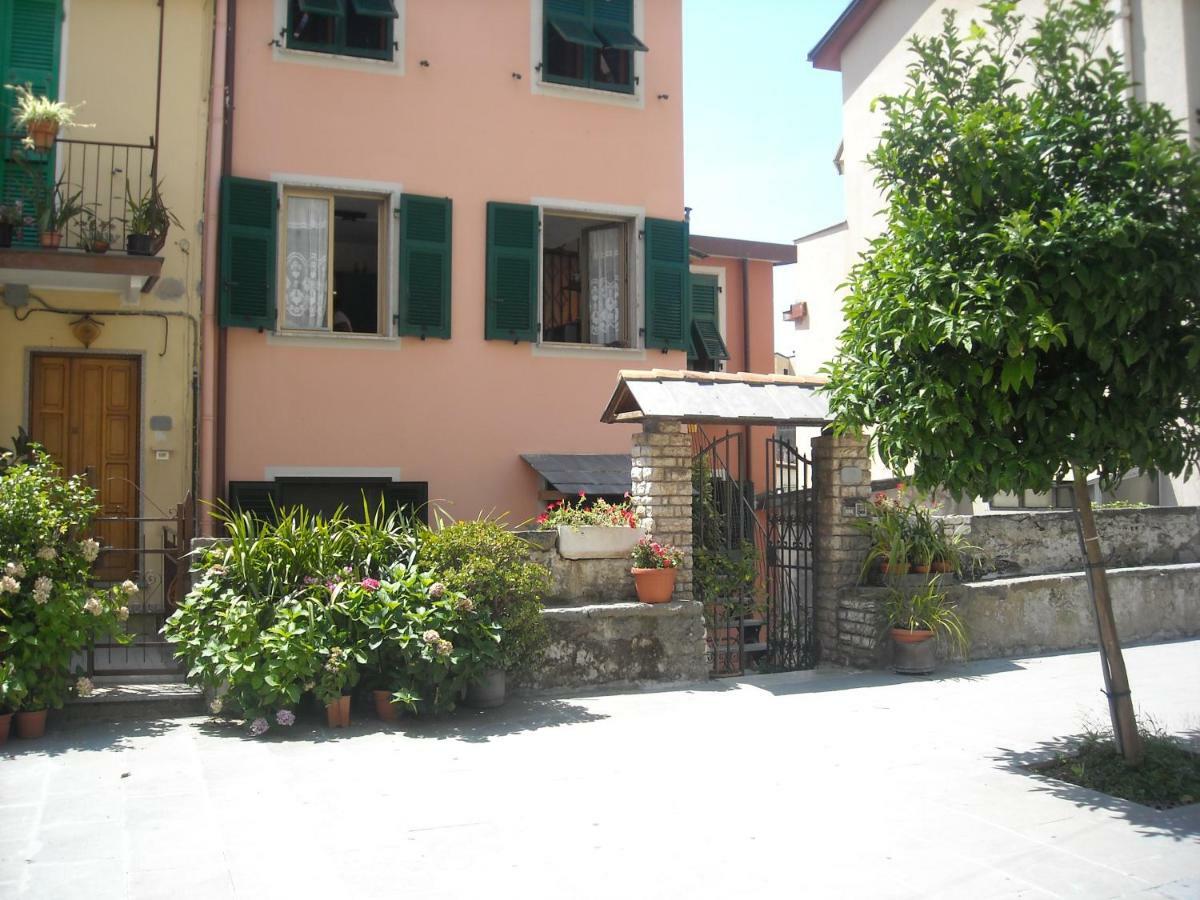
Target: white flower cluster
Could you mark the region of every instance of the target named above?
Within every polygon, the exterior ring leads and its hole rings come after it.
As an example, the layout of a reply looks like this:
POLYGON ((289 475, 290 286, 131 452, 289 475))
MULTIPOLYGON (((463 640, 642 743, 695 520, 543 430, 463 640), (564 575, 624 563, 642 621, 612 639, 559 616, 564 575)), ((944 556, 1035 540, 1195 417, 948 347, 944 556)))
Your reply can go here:
POLYGON ((101 546, 99 542, 92 538, 88 538, 80 543, 80 551, 85 560, 89 563, 94 562, 98 556, 101 546))
POLYGON ((94 616, 99 616, 102 612, 102 605, 100 599, 95 596, 90 596, 84 605, 84 610, 94 616))
POLYGON ((45 604, 49 599, 53 586, 52 580, 46 576, 40 576, 35 580, 33 594, 34 601, 40 605, 45 604))
POLYGON ((51 561, 57 558, 57 550, 51 546, 43 546, 37 551, 36 555, 39 560, 46 561, 51 561))
POLYGON ((120 586, 121 589, 126 595, 131 596, 139 592, 138 586, 132 581, 127 579, 120 586))
POLYGON ((11 575, 6 575, 0 578, 0 594, 5 593, 17 593, 20 588, 20 584, 18 580, 11 575))
POLYGON ((119 608, 117 615, 119 620, 123 622, 127 621, 129 617, 130 612, 128 606, 123 606, 119 608))
POLYGON ((25 577, 26 573, 25 567, 22 563, 10 561, 5 566, 4 575, 19 579, 25 577))
POLYGON ((75 685, 76 692, 80 698, 85 698, 91 696, 95 688, 93 682, 86 677, 80 677, 77 681, 75 685))

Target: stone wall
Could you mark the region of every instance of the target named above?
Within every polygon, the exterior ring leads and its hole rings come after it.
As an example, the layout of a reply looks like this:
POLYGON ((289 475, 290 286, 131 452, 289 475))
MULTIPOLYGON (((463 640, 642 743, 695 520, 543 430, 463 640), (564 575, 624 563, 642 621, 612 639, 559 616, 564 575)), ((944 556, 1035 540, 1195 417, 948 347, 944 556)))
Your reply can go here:
MULTIPOLYGON (((1083 570, 1083 563, 1073 511, 1062 510, 945 517, 945 521, 964 533, 969 542, 985 550, 984 578, 1083 570)), ((1200 562, 1200 507, 1152 507, 1143 509, 1096 510, 1096 516, 1102 551, 1109 566, 1122 567, 1200 562)))
POLYGON ((545 598, 547 605, 587 605, 636 601, 636 591, 631 573, 631 561, 628 557, 588 559, 566 559, 556 552, 556 533, 552 531, 519 532, 531 545, 531 558, 548 569, 551 574, 551 585, 545 598))
POLYGON ((673 682, 702 680, 708 677, 709 667, 705 650, 705 629, 700 603, 693 601, 674 601, 664 604, 625 603, 547 608, 544 615, 550 632, 550 643, 542 667, 519 681, 519 686, 536 689, 629 686, 649 682, 673 682))
POLYGON ((632 497, 636 512, 648 533, 657 541, 672 544, 684 553, 684 561, 677 576, 675 598, 690 601, 693 596, 692 539, 692 483, 691 479, 692 443, 687 427, 676 420, 652 420, 644 423, 642 431, 634 435, 632 445, 632 497))

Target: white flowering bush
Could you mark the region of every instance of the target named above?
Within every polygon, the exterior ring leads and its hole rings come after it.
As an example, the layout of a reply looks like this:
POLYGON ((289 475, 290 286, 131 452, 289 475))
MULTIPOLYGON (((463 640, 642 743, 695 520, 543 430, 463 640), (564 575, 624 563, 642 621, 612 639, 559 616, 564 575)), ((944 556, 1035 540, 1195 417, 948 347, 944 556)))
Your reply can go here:
POLYGON ((71 691, 88 689, 71 674, 72 658, 103 634, 127 641, 121 624, 128 616, 128 601, 137 590, 133 582, 102 591, 89 587, 90 570, 102 547, 88 532, 97 509, 95 491, 79 476, 64 478, 49 456, 36 446, 27 457, 17 459, 7 453, 0 468, 0 656, 14 683, 22 685, 20 708, 31 710, 60 707, 71 691))

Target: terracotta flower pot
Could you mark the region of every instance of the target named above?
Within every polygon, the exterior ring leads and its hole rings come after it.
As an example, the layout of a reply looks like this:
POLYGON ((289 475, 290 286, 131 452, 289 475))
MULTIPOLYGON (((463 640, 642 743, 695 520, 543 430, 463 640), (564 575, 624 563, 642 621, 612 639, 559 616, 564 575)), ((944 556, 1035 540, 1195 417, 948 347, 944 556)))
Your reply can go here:
POLYGON ((350 710, 351 696, 347 694, 340 697, 339 704, 339 711, 341 727, 349 727, 350 723, 350 710))
POLYGON ((374 702, 376 714, 382 721, 389 722, 396 722, 399 718, 399 712, 395 704, 391 702, 392 692, 387 690, 373 690, 372 694, 374 702))
POLYGON ((641 602, 651 604, 669 602, 674 589, 677 573, 677 567, 644 569, 634 567, 631 571, 635 579, 635 585, 638 597, 641 602))
POLYGON ((35 149, 41 151, 47 151, 54 146, 59 129, 59 123, 51 121, 30 122, 26 127, 27 134, 33 144, 35 149))
POLYGON ((893 669, 899 674, 930 674, 936 667, 936 658, 934 632, 930 630, 914 630, 891 628, 891 634, 893 641, 893 669))
POLYGON ((94 241, 86 245, 82 248, 88 253, 99 254, 106 254, 110 248, 110 243, 105 241, 94 241))
POLYGON ((0 714, 0 745, 5 744, 9 736, 13 714, 11 713, 0 714))
POLYGON ((888 562, 884 561, 881 565, 881 570, 883 574, 903 575, 908 574, 910 567, 908 563, 903 563, 899 564, 894 567, 890 566, 888 562))
POLYGON ((936 560, 931 563, 930 571, 936 573, 949 573, 953 570, 951 564, 945 560, 936 560))
POLYGON ((47 713, 46 708, 41 710, 23 711, 16 713, 16 729, 18 737, 24 739, 34 739, 41 738, 45 732, 47 713))
POLYGON ((916 574, 928 574, 931 570, 930 564, 911 564, 910 569, 911 573, 916 574))
POLYGON ((41 247, 45 249, 59 249, 62 240, 62 236, 61 232, 41 232, 39 235, 39 242, 41 247))
POLYGON ((348 727, 349 723, 349 696, 347 695, 325 705, 328 728, 348 727))

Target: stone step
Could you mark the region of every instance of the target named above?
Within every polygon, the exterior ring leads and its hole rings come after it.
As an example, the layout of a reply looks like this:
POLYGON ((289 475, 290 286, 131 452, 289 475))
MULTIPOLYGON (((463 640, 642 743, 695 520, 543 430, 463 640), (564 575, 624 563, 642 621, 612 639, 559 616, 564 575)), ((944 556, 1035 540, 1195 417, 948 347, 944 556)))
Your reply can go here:
POLYGON ((92 695, 86 698, 73 698, 68 701, 63 711, 65 721, 142 721, 204 715, 206 710, 203 694, 200 689, 161 674, 150 681, 144 676, 98 676, 93 680, 96 686, 92 695))

